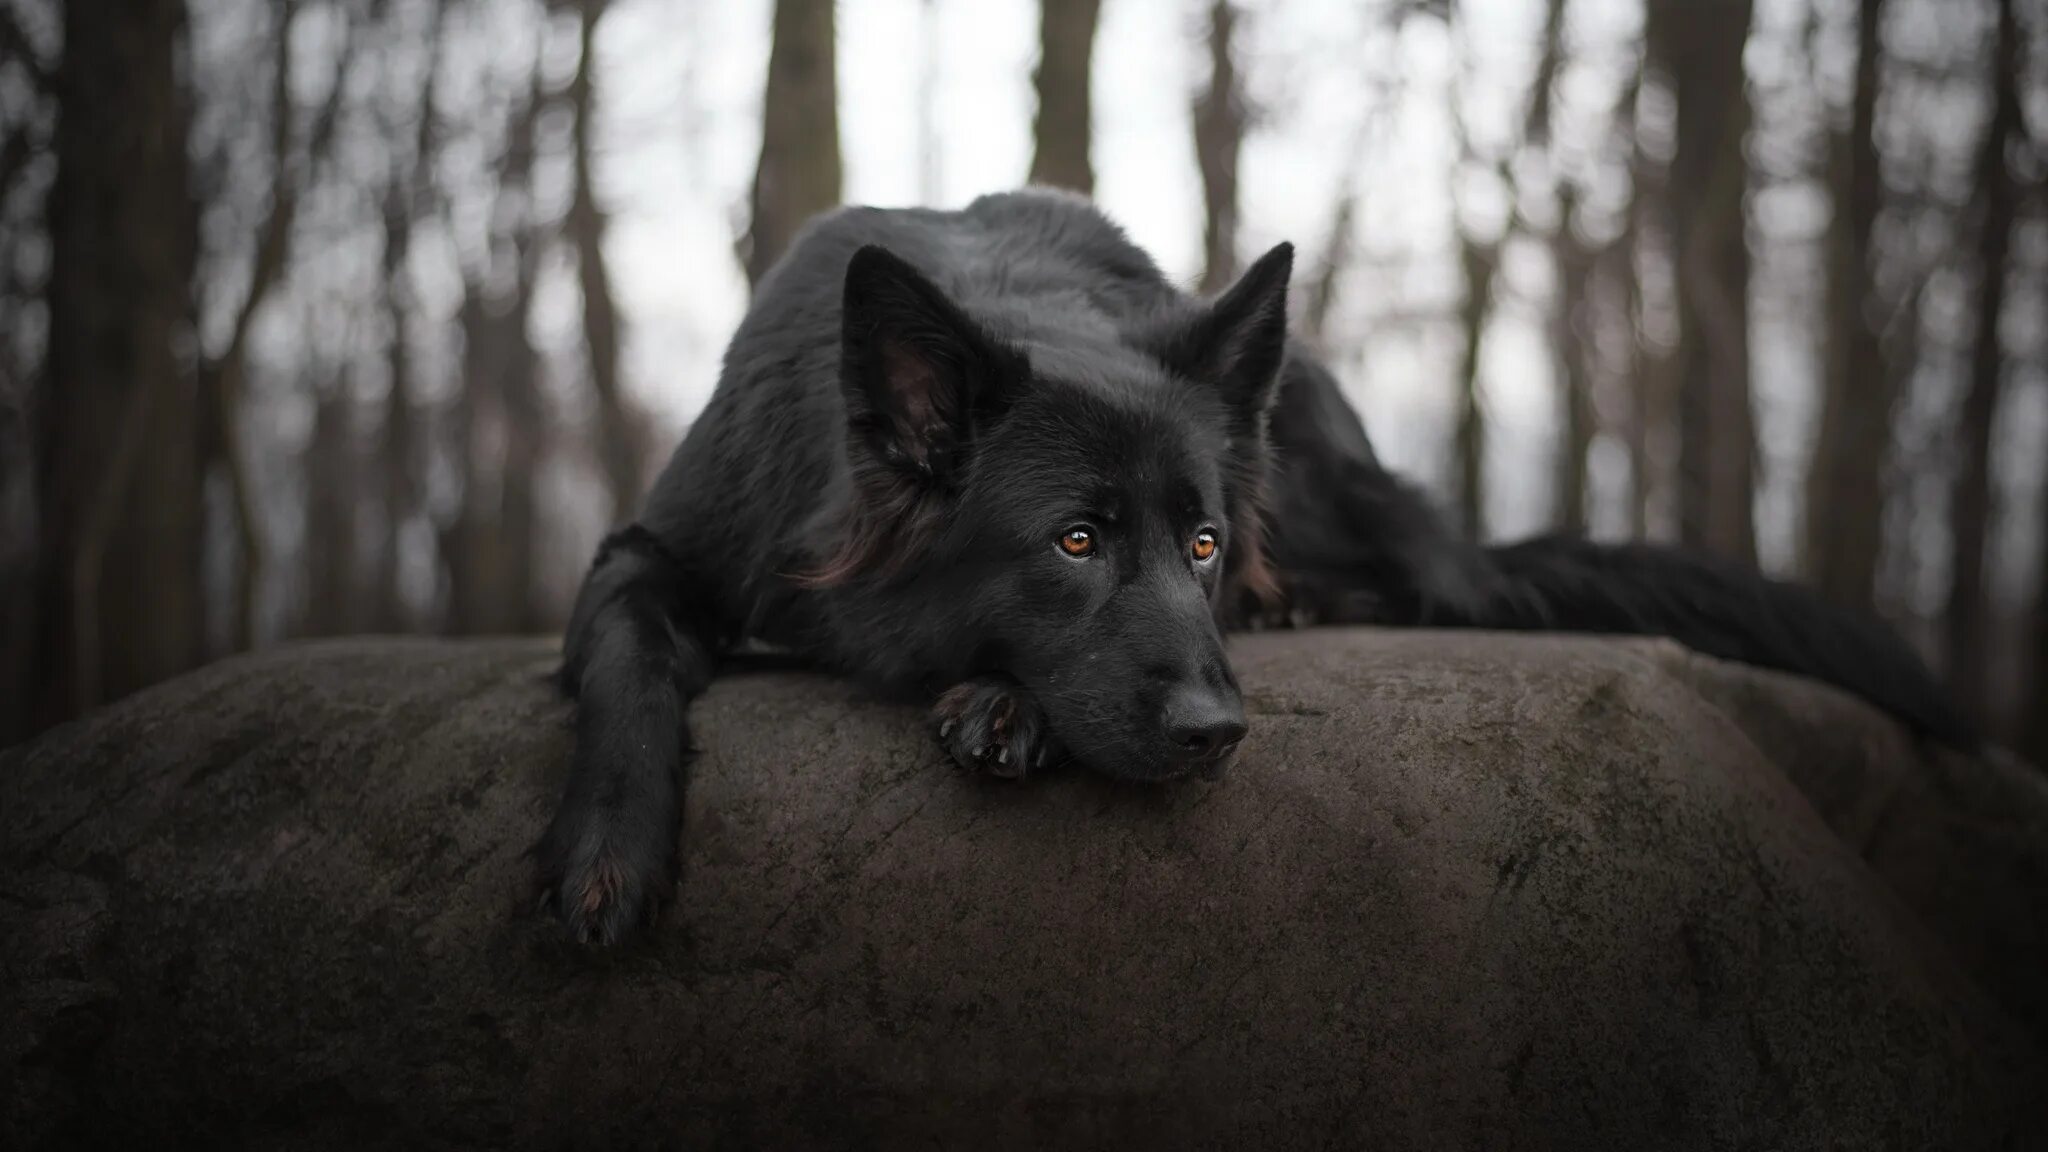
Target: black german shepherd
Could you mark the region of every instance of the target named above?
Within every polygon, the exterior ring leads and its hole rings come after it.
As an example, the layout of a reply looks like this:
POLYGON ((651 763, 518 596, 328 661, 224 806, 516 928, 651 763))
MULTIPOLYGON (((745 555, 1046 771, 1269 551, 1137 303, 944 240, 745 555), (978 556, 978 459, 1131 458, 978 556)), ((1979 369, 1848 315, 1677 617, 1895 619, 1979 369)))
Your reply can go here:
POLYGON ((1275 247, 1214 302, 1191 299, 1085 200, 1034 190, 982 198, 963 211, 845 209, 813 221, 763 283, 729 348, 717 391, 655 485, 637 522, 606 539, 580 592, 567 635, 561 683, 578 701, 573 762, 565 793, 537 852, 543 895, 579 941, 613 943, 650 915, 675 889, 689 702, 708 685, 721 652, 743 639, 766 641, 837 669, 935 697, 938 740, 962 766, 1009 777, 1066 757, 1115 776, 1156 781, 1219 768, 1247 730, 1221 631, 1262 619, 1666 635, 1704 653, 1830 680, 1947 743, 1970 739, 1918 659, 1891 633, 1791 585, 1669 549, 1555 538, 1490 549, 1457 537, 1416 492, 1383 469, 1330 374, 1286 336, 1290 247, 1275 247))

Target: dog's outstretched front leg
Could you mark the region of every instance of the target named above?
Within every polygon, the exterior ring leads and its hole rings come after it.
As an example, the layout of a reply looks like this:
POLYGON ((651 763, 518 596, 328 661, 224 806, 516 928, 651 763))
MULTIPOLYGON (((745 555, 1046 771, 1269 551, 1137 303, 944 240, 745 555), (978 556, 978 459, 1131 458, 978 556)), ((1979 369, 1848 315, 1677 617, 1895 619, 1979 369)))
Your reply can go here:
POLYGON ((562 685, 578 699, 571 769, 555 816, 536 849, 541 897, 579 943, 613 944, 650 920, 673 893, 678 874, 678 842, 685 759, 689 752, 685 708, 707 686, 714 664, 713 619, 690 579, 652 534, 636 525, 607 538, 578 595, 565 643, 562 685))
POLYGON ((1008 677, 986 676, 966 680, 943 693, 934 707, 932 719, 940 743, 962 768, 999 777, 1015 778, 1050 764, 1059 752, 1036 698, 1008 677))

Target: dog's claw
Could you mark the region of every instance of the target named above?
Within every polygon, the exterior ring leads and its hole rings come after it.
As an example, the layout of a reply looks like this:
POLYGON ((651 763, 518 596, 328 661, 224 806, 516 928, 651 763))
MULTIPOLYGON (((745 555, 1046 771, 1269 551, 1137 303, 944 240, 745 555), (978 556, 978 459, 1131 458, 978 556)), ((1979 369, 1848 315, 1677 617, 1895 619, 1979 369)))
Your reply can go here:
POLYGON ((941 743, 960 767, 998 777, 1013 778, 1024 775, 1027 767, 1046 764, 1051 739, 1036 701, 1014 682, 1002 677, 984 677, 960 683, 941 697, 935 709, 936 729, 941 743))

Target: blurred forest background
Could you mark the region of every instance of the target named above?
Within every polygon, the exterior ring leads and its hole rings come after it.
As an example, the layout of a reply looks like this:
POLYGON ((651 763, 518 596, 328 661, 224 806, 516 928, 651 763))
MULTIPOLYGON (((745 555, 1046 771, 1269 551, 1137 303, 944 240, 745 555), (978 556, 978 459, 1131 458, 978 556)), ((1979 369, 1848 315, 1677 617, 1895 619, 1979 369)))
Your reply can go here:
POLYGON ((368 631, 465 634, 558 628, 599 534, 624 515, 715 382, 719 351, 756 280, 805 217, 841 201, 951 205, 1028 180, 1091 192, 1190 287, 1217 288, 1247 254, 1285 237, 1298 243, 1298 329, 1330 354, 1389 462, 1427 482, 1473 531, 1498 538, 1550 528, 1690 543, 1811 581, 1837 600, 1874 607, 1913 637, 1977 714, 2040 759, 2048 737, 2048 12, 2035 0, 844 0, 0 0, 0 743, 222 654, 292 638, 368 631))

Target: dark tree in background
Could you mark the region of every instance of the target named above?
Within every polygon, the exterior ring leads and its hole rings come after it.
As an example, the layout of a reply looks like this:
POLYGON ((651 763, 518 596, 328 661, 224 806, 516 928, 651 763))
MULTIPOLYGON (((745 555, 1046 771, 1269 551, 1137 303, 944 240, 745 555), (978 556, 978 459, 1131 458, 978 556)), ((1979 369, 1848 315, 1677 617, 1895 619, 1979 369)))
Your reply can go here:
POLYGON ((1090 195, 1094 189, 1094 173, 1091 160, 1092 132, 1092 61, 1101 0, 1041 0, 1040 54, 1034 75, 1037 103, 1034 131, 1035 148, 1028 178, 1031 184, 1065 188, 1090 195))
POLYGON ((1457 239, 1457 260, 1462 277, 1463 293, 1458 316, 1459 342, 1457 378, 1458 383, 1454 448, 1457 462, 1459 519, 1469 533, 1482 536, 1486 533, 1485 499, 1487 442, 1485 416, 1480 387, 1481 359, 1489 315, 1494 301, 1494 286, 1500 258, 1499 242, 1480 238, 1461 226, 1457 239))
POLYGON ((47 291, 49 338, 37 433, 39 512, 38 722, 49 723, 192 667, 205 656, 201 575, 202 479, 200 411, 190 369, 196 228, 187 149, 190 62, 185 10, 180 0, 72 0, 63 6, 63 58, 57 73, 56 176, 47 208, 52 266, 47 291))
MULTIPOLYGON (((1462 289, 1456 316, 1457 356, 1455 363, 1455 427, 1452 444, 1456 460, 1456 508, 1464 530, 1478 537, 1486 534, 1487 427, 1481 391, 1482 352, 1492 313, 1504 234, 1483 229, 1462 203, 1454 203, 1451 209, 1456 265, 1462 289)), ((1503 158, 1482 156, 1474 147, 1464 100, 1455 99, 1449 113, 1455 140, 1455 163, 1461 175, 1476 179, 1481 171, 1499 175, 1505 165, 1503 158)), ((1452 10, 1463 47, 1466 43, 1462 7, 1452 10)), ((1469 68, 1469 63, 1461 61, 1461 72, 1469 68)))
MULTIPOLYGON (((435 0, 418 94, 405 110, 415 125, 409 158, 393 152, 382 197, 383 243, 380 264, 382 302, 387 323, 385 361, 387 366, 377 498, 381 506, 383 531, 372 581, 376 593, 370 614, 378 631, 409 631, 415 626, 402 592, 400 568, 406 530, 421 512, 425 453, 417 414, 418 398, 411 359, 412 313, 416 305, 409 265, 415 221, 424 213, 431 190, 431 172, 438 141, 434 109, 439 54, 447 0, 435 0)), ((404 120, 394 117, 385 132, 398 137, 404 120)), ((396 99, 410 99, 413 93, 394 83, 396 99)))
POLYGON ((1885 362, 1874 320, 1878 307, 1872 271, 1872 241, 1883 189, 1875 138, 1884 0, 1861 0, 1857 16, 1856 63, 1851 117, 1845 138, 1830 140, 1832 215, 1828 232, 1827 327, 1820 427, 1805 491, 1806 577, 1816 588, 1839 602, 1865 608, 1873 606, 1884 506, 1881 495, 1891 438, 1894 375, 1885 362))
POLYGON ((1564 416, 1560 445, 1555 518, 1560 529, 1573 534, 1585 533, 1588 496, 1588 461, 1597 427, 1593 401, 1592 301, 1590 288, 1596 257, 1579 234, 1579 191, 1569 184, 1559 189, 1559 218, 1552 237, 1552 260, 1558 284, 1552 304, 1550 337, 1564 416))
POLYGON ((750 282, 758 284, 802 224, 813 215, 840 203, 842 179, 837 106, 835 14, 833 0, 775 0, 773 39, 763 109, 762 141, 752 196, 752 212, 742 255, 750 282))
POLYGON ((1754 509, 1755 434, 1751 417, 1749 315, 1750 254, 1745 232, 1749 166, 1744 149, 1751 122, 1750 99, 1742 61, 1751 26, 1752 0, 1650 0, 1645 24, 1652 60, 1671 88, 1676 108, 1676 146, 1665 194, 1679 311, 1678 386, 1679 465, 1678 518, 1680 540, 1744 562, 1755 560, 1754 509))
MULTIPOLYGON (((581 0, 578 66, 569 93, 573 111, 574 191, 568 225, 574 243, 583 300, 583 325, 591 383, 598 404, 599 452, 611 499, 614 523, 629 519, 641 493, 640 452, 619 375, 620 338, 618 317, 603 253, 606 220, 593 191, 593 147, 595 39, 607 0, 581 0)), ((832 199, 837 200, 836 114, 828 121, 835 126, 831 141, 813 144, 821 148, 831 143, 832 199)), ((825 42, 832 42, 828 25, 825 42)))
POLYGON ((1949 520, 1953 544, 1947 621, 1949 677, 1958 701, 1981 714, 1985 702, 1989 631, 1985 565, 1991 498, 1990 464, 1993 425, 2006 372, 2005 353, 2000 339, 2018 194, 2008 158, 2023 129, 2017 77, 2020 35, 2012 0, 1996 0, 1997 13, 1989 74, 1992 111, 1985 128, 1977 166, 1976 327, 1971 353, 1969 381, 1960 416, 1960 469, 1953 491, 1949 520))
POLYGON ((1204 196, 1205 213, 1203 241, 1204 263, 1199 290, 1205 294, 1219 292, 1235 279, 1238 270, 1237 237, 1240 205, 1238 187, 1239 159, 1248 125, 1248 109, 1233 54, 1233 35, 1240 17, 1230 0, 1214 0, 1208 11, 1207 50, 1210 77, 1193 104, 1194 145, 1204 196))

